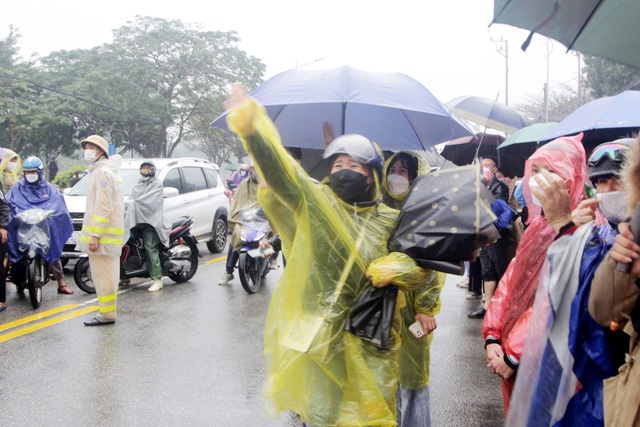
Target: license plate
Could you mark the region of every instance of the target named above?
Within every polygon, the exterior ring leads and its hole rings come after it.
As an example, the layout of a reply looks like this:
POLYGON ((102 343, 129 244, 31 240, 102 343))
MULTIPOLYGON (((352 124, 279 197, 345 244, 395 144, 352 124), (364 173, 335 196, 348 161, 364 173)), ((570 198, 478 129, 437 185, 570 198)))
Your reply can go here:
POLYGON ((66 245, 76 245, 78 241, 78 232, 76 231, 74 231, 71 237, 67 240, 66 245))

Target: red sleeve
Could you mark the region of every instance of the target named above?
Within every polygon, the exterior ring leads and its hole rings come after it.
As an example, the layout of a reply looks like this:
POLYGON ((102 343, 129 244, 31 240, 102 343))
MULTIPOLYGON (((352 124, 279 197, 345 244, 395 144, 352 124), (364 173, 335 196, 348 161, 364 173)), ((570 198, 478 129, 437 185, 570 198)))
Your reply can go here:
POLYGON ((532 306, 531 308, 527 309, 518 320, 516 324, 510 332, 507 341, 502 343, 502 347, 505 353, 514 358, 520 363, 522 356, 526 339, 528 334, 530 321, 533 310, 532 306))
POLYGON ((502 320, 507 297, 509 295, 511 278, 516 258, 513 258, 498 285, 495 293, 490 302, 483 321, 482 327, 482 331, 484 339, 491 337, 499 340, 501 338, 502 328, 502 320))

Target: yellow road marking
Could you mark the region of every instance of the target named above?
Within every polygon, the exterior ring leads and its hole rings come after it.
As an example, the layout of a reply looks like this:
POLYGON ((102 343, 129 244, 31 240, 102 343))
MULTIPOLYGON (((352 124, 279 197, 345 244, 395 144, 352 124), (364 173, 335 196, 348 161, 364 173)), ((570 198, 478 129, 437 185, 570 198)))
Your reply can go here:
MULTIPOLYGON (((0 343, 17 337, 22 336, 55 324, 98 310, 99 306, 88 306, 76 311, 71 312, 64 315, 53 318, 7 333, 0 336, 0 343)), ((33 318, 37 316, 29 316, 33 318)))
POLYGON ((26 317, 7 323, 0 325, 0 332, 1 332, 35 321, 66 311, 71 310, 80 306, 81 305, 75 304, 69 304, 45 311, 26 317))
POLYGON ((226 256, 222 256, 220 257, 214 258, 210 260, 205 262, 205 264, 211 264, 224 260, 226 260, 227 257, 226 256))

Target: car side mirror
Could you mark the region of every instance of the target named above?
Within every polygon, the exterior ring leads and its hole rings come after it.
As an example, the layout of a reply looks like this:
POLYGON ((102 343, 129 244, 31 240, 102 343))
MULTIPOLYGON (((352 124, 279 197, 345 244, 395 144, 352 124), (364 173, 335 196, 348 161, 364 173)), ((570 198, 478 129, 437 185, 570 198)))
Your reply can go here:
POLYGON ((169 198, 174 197, 179 195, 179 191, 177 188, 171 187, 164 187, 163 192, 163 197, 165 198, 169 198))

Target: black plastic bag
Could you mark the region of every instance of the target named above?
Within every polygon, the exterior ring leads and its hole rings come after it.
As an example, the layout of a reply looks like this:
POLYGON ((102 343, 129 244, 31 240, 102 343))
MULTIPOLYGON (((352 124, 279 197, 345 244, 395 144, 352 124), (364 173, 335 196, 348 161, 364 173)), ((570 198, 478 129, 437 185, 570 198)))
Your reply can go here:
POLYGON ((370 284, 364 290, 352 308, 344 329, 353 333, 362 339, 372 343, 380 350, 387 350, 394 317, 394 313, 398 290, 397 286, 391 284, 381 288, 377 288, 370 284))
POLYGON ((488 189, 480 181, 479 169, 476 164, 437 171, 416 178, 402 208, 395 230, 389 243, 390 251, 402 252, 410 256, 423 265, 432 260, 447 263, 456 263, 472 259, 475 250, 499 238, 499 233, 493 223, 496 219, 491 207, 494 197, 488 189))

